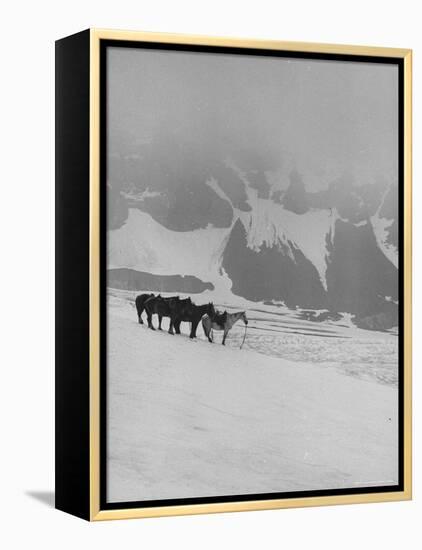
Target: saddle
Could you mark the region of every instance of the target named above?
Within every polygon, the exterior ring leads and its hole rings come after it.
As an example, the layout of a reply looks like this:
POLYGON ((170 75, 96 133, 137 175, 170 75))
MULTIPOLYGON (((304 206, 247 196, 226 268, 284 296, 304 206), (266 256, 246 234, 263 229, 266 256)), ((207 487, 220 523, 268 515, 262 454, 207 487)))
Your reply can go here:
POLYGON ((216 312, 214 316, 212 318, 212 322, 218 325, 222 328, 224 328, 227 318, 227 311, 224 311, 224 313, 220 313, 216 312))

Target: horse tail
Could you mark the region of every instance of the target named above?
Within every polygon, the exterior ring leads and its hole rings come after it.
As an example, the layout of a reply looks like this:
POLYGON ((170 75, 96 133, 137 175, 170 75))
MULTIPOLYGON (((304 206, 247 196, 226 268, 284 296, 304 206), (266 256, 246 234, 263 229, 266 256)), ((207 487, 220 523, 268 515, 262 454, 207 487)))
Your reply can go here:
POLYGON ((135 304, 137 312, 139 324, 143 324, 142 318, 142 314, 145 308, 145 302, 148 296, 149 295, 141 294, 143 295, 138 295, 135 300, 135 304))
POLYGON ((140 315, 142 312, 143 308, 142 306, 143 300, 141 295, 138 295, 135 300, 135 304, 138 315, 140 315))

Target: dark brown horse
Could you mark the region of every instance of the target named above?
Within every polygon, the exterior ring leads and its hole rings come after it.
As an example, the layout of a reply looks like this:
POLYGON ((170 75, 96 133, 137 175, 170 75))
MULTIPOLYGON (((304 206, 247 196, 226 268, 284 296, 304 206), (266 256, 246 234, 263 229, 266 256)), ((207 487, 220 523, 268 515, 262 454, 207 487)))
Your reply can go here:
POLYGON ((138 322, 143 325, 142 314, 145 308, 145 302, 149 299, 155 296, 151 293, 147 293, 145 294, 141 294, 136 297, 135 302, 136 307, 138 316, 138 322))
POLYGON ((190 304, 191 304, 190 298, 181 300, 178 296, 164 298, 160 295, 149 298, 144 302, 144 307, 147 314, 148 326, 153 330, 155 330, 152 321, 152 315, 157 313, 159 320, 158 330, 162 330, 161 326, 163 317, 169 317, 170 319, 169 333, 173 335, 173 320, 175 308, 190 304))
POLYGON ((191 302, 190 304, 175 304, 173 311, 172 322, 177 334, 180 334, 180 326, 181 322, 190 322, 191 324, 190 338, 196 338, 196 329, 202 317, 206 314, 210 315, 211 317, 215 315, 213 303, 210 303, 198 306, 191 302))
POLYGON ((181 319, 187 317, 191 314, 191 306, 195 305, 190 299, 188 300, 182 300, 171 302, 170 307, 170 318, 171 320, 169 330, 169 334, 174 334, 173 329, 175 330, 176 334, 181 334, 180 329, 181 319))

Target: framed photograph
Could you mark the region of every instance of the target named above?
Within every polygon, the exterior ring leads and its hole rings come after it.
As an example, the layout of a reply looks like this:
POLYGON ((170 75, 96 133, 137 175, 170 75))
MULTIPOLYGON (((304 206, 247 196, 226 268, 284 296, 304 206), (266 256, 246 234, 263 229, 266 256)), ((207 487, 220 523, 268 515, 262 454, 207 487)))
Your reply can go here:
POLYGON ((97 520, 411 499, 411 50, 404 49, 247 40, 90 29, 56 42, 56 508, 86 519, 97 520))

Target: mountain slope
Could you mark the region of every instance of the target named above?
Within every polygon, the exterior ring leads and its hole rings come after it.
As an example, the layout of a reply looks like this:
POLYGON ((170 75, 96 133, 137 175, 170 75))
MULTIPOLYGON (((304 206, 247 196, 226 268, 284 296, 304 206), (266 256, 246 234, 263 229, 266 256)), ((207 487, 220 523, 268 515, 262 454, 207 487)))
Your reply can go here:
POLYGON ((110 305, 109 329, 111 333, 108 368, 110 393, 108 402, 110 418, 108 442, 110 449, 108 495, 110 501, 171 498, 320 489, 397 483, 398 432, 397 389, 345 376, 328 368, 259 354, 251 350, 240 350, 199 341, 193 342, 185 335, 176 337, 151 331, 136 324, 132 307, 115 300, 110 305))
POLYGON ((335 311, 345 311, 365 316, 391 308, 391 299, 395 301, 398 299, 398 285, 397 270, 378 247, 372 226, 368 221, 358 226, 338 219, 335 224, 335 233, 329 245, 329 256, 327 270, 328 308, 335 311), (390 301, 385 300, 388 296, 390 301))
POLYGON ((291 241, 284 241, 279 240, 269 245, 263 242, 258 249, 248 246, 248 236, 242 223, 238 220, 233 229, 224 252, 222 266, 225 272, 233 282, 232 292, 253 301, 271 300, 277 297, 290 307, 294 307, 299 304, 307 308, 322 308, 326 306, 326 296, 317 271, 314 265, 306 258, 301 250, 291 241))
POLYGON ((219 156, 203 148, 169 140, 165 142, 166 162, 158 154, 151 142, 147 144, 141 154, 114 164, 122 169, 109 184, 109 212, 108 267, 112 276, 109 281, 121 288, 134 288, 154 290, 170 289, 173 283, 182 292, 200 292, 205 288, 221 299, 236 296, 256 301, 283 302, 290 307, 313 308, 352 313, 368 327, 382 325, 389 329, 397 324, 398 296, 398 186, 383 180, 357 185, 349 175, 339 177, 317 192, 309 193, 299 170, 293 165, 280 181, 274 166, 246 151, 219 156))
MULTIPOLYGON (((169 230, 153 219, 151 215, 136 209, 129 209, 128 219, 123 226, 116 230, 109 231, 108 240, 108 270, 112 271, 122 268, 127 268, 135 271, 167 276, 174 275, 195 277, 204 283, 211 283, 216 290, 223 293, 231 287, 231 282, 220 273, 221 256, 230 233, 230 228, 221 228, 209 227, 187 232, 178 232, 169 230)), ((152 290, 158 290, 155 286, 152 290)))

